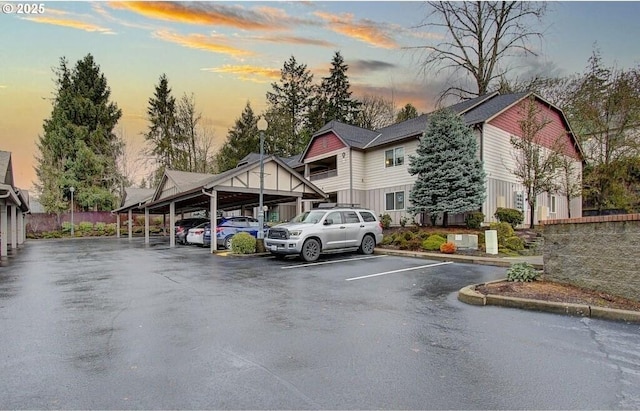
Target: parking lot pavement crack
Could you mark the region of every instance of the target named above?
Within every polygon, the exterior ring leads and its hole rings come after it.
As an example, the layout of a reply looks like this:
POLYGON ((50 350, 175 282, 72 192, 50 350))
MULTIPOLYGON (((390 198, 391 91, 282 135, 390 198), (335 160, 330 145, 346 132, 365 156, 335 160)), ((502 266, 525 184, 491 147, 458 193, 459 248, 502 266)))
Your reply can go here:
POLYGON ((249 359, 244 356, 238 354, 227 350, 221 350, 226 354, 232 357, 234 357, 238 360, 251 365, 262 370, 271 376, 288 389, 296 394, 300 398, 305 401, 314 409, 323 409, 323 407, 305 394, 291 382, 283 378, 275 373, 265 366, 249 359))

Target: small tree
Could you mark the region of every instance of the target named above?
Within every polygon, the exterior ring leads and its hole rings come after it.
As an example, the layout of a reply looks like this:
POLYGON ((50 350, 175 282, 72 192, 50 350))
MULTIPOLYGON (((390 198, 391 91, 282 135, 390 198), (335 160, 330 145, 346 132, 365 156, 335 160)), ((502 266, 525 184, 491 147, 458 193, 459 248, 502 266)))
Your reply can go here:
POLYGON ((512 172, 524 186, 527 194, 527 201, 530 211, 530 227, 534 228, 535 209, 538 195, 545 192, 555 191, 556 185, 555 181, 560 162, 561 155, 560 138, 556 139, 552 147, 544 147, 542 132, 551 121, 542 114, 534 95, 531 95, 521 106, 521 119, 519 123, 522 136, 512 136, 510 142, 514 149, 515 168, 512 172))
POLYGON ((411 103, 407 103, 397 114, 395 122, 398 123, 414 118, 418 117, 419 115, 417 110, 411 103))
POLYGON ((582 192, 582 183, 580 174, 576 170, 575 161, 569 157, 561 155, 559 161, 559 168, 560 172, 558 190, 563 193, 567 201, 567 207, 568 217, 571 218, 571 207, 570 203, 572 199, 580 197, 582 192))
POLYGON ((441 110, 430 115, 425 132, 419 143, 416 156, 409 156, 409 174, 418 176, 410 194, 411 205, 408 210, 414 214, 420 213, 443 213, 443 226, 446 226, 448 213, 461 213, 479 209, 485 198, 485 175, 482 163, 477 156, 477 142, 470 128, 465 125, 459 116, 449 110, 441 110))

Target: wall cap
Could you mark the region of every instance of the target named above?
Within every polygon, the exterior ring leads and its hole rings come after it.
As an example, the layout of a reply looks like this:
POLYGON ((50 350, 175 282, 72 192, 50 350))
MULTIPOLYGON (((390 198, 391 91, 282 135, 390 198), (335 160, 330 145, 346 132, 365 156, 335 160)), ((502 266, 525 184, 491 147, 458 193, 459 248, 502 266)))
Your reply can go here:
POLYGON ((640 221, 640 212, 635 214, 623 214, 619 215, 599 216, 581 217, 577 218, 565 219, 556 219, 544 220, 540 222, 540 225, 574 224, 592 223, 613 222, 636 221, 640 221))

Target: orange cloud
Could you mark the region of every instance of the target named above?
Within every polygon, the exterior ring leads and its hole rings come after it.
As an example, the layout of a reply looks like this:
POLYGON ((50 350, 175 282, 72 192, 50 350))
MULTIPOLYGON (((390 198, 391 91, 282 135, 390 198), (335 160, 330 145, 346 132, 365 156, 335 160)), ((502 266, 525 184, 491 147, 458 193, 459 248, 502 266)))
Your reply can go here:
POLYGON ((325 40, 313 38, 309 38, 294 36, 290 36, 284 35, 282 36, 263 36, 247 37, 248 40, 260 41, 276 43, 284 43, 304 45, 308 45, 334 48, 339 46, 335 44, 325 40))
POLYGON ((77 20, 56 18, 54 17, 36 16, 38 17, 27 17, 23 19, 35 22, 55 25, 83 30, 89 32, 98 32, 104 34, 116 34, 110 29, 102 27, 89 23, 84 22, 77 20))
POLYGON ((236 48, 223 44, 214 42, 214 38, 199 34, 192 34, 185 36, 165 31, 158 31, 153 33, 153 36, 159 39, 181 45, 185 47, 197 49, 217 53, 226 54, 236 58, 245 57, 256 54, 253 52, 236 48))
POLYGON ((217 73, 232 74, 241 80, 262 83, 280 79, 281 73, 279 69, 275 69, 246 65, 226 65, 216 68, 204 68, 203 71, 207 71, 217 73))
POLYGON ((340 15, 336 15, 324 12, 318 11, 313 14, 329 23, 327 28, 336 32, 372 45, 378 47, 390 49, 399 47, 395 40, 381 28, 382 24, 367 20, 354 21, 353 14, 345 13, 340 15))
POLYGON ((231 6, 222 4, 204 3, 189 3, 146 1, 128 2, 112 1, 109 6, 115 9, 124 9, 132 11, 150 18, 174 22, 202 25, 217 25, 231 27, 246 30, 279 30, 283 28, 282 23, 271 19, 256 12, 251 11, 239 6, 231 6))

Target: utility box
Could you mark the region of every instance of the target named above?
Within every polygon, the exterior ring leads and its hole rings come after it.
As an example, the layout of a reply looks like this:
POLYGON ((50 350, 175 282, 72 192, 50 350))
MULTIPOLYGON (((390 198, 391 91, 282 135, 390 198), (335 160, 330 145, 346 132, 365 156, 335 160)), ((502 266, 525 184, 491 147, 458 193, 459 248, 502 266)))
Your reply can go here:
POLYGON ((486 253, 489 254, 497 255, 498 253, 498 247, 497 230, 486 230, 485 233, 485 239, 486 253))
POLYGON ((478 235, 474 234, 447 234, 447 242, 454 243, 457 249, 461 249, 478 250, 478 235))

